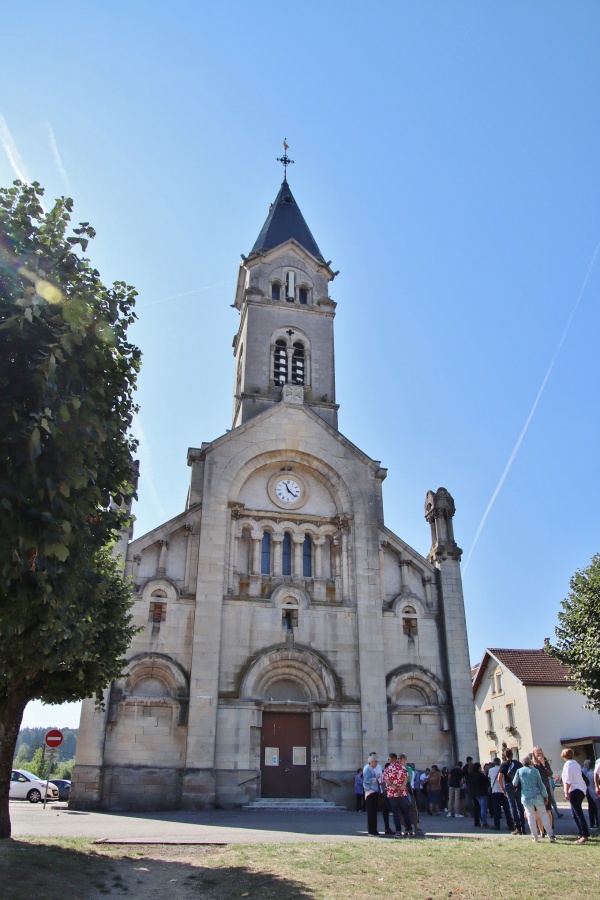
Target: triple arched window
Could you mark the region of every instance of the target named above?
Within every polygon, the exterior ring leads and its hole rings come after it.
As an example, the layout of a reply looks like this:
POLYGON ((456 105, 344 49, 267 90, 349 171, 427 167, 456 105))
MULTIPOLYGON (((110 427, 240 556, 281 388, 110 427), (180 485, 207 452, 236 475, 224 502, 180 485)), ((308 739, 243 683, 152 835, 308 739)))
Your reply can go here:
MULTIPOLYGON (((294 568, 294 556, 292 534, 286 531, 283 536, 281 551, 281 575, 286 576, 291 576, 294 568)), ((260 571, 262 575, 270 575, 272 571, 272 536, 269 530, 265 530, 262 535, 261 546, 261 562, 260 571)), ((313 575, 313 541, 311 535, 306 533, 302 545, 302 576, 310 579, 313 575)), ((244 552, 245 561, 249 561, 248 548, 244 552)))

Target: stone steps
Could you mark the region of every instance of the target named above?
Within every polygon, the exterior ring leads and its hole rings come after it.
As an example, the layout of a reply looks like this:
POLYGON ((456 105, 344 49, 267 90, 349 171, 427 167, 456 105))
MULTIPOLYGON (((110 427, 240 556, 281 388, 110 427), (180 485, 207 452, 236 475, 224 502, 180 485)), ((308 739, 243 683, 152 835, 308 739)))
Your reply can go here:
POLYGON ((345 810, 345 807, 340 807, 331 801, 325 801, 319 798, 263 798, 251 802, 242 808, 254 811, 261 810, 300 812, 333 812, 345 810))

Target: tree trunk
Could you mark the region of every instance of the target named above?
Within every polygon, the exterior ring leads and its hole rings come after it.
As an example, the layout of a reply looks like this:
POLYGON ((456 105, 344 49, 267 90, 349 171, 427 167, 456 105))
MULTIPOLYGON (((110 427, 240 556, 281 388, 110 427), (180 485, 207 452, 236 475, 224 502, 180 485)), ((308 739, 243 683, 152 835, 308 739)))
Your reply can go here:
POLYGON ((11 826, 9 808, 9 793, 14 753, 25 707, 30 697, 17 693, 9 692, 0 695, 0 839, 8 839, 11 835, 11 826))

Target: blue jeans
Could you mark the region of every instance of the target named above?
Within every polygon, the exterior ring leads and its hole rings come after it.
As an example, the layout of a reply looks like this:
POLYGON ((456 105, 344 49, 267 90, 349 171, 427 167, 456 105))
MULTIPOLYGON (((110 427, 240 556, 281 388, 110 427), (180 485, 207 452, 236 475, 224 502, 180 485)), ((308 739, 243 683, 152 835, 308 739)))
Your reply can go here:
POLYGON ((525 833, 525 815, 523 806, 518 792, 512 784, 505 779, 506 798, 507 797, 511 812, 516 827, 525 833))
POLYGON ((492 793, 492 805, 494 821, 494 828, 498 829, 500 826, 500 811, 503 810, 505 815, 508 828, 512 830, 514 826, 510 809, 507 798, 502 791, 497 791, 492 793))
POLYGON ((480 812, 481 822, 482 826, 487 820, 487 812, 488 798, 487 793, 486 795, 480 796, 476 798, 478 802, 480 807, 480 812))
POLYGON ((396 832, 402 832, 401 818, 404 820, 404 830, 409 832, 412 828, 410 814, 410 805, 408 799, 405 797, 394 798, 388 796, 388 801, 393 817, 396 832))
POLYGON ((580 789, 571 789, 569 793, 569 800, 572 812, 580 837, 589 838, 589 831, 582 808, 582 805, 585 795, 580 789))

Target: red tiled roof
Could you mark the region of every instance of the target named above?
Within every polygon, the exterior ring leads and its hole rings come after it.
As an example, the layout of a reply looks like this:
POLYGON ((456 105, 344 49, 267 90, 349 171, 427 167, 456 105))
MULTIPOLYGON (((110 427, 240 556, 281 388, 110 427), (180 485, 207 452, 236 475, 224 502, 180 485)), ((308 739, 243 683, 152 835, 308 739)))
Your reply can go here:
POLYGON ((508 669, 525 685, 565 685, 574 684, 573 680, 565 666, 542 649, 529 650, 525 649, 511 649, 489 648, 486 652, 492 655, 503 665, 508 669))

